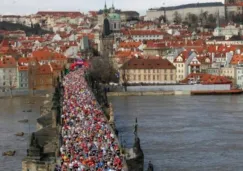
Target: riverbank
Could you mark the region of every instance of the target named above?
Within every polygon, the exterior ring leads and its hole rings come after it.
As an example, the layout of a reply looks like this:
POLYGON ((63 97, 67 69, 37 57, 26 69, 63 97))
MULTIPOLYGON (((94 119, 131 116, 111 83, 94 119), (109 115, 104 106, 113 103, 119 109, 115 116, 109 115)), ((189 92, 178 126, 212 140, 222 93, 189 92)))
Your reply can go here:
POLYGON ((107 95, 108 97, 123 96, 156 96, 171 95, 191 95, 191 92, 189 91, 149 91, 145 92, 139 91, 141 92, 108 92, 107 95))
POLYGON ((27 97, 31 96, 36 97, 42 96, 46 94, 49 94, 53 92, 53 89, 47 90, 35 90, 33 93, 33 90, 25 89, 14 89, 16 90, 12 90, 12 94, 10 91, 6 92, 0 92, 0 99, 3 98, 21 97, 27 97))

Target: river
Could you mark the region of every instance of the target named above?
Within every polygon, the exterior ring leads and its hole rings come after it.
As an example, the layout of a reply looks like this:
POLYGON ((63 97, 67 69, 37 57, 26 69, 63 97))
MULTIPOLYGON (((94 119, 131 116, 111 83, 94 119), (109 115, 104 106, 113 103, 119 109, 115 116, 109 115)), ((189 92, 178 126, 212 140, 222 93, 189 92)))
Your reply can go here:
POLYGON ((151 160, 154 165, 156 171, 213 171, 217 170, 224 171, 242 171, 243 169, 243 105, 243 96, 237 96, 142 96, 120 97, 110 97, 110 101, 113 103, 116 125, 123 140, 126 147, 131 147, 133 143, 133 127, 136 117, 138 117, 138 133, 145 156, 145 160, 146 170, 148 161, 151 160))
POLYGON ((25 103, 30 99, 26 97, 17 97, 12 99, 0 99, 0 105, 1 103, 0 112, 0 155, 2 155, 2 152, 9 150, 16 150, 16 155, 12 157, 8 157, 2 156, 0 158, 0 171, 22 171, 22 166, 21 161, 26 155, 26 151, 28 146, 29 140, 29 133, 36 131, 36 120, 40 115, 40 107, 43 103, 44 98, 40 97, 34 97, 35 104, 29 104, 25 103), (14 134, 18 132, 23 132, 26 134, 22 137, 16 137, 14 134), (28 119, 30 123, 19 123, 18 120, 28 119), (28 110, 32 108, 32 112, 28 113, 22 110, 28 110))

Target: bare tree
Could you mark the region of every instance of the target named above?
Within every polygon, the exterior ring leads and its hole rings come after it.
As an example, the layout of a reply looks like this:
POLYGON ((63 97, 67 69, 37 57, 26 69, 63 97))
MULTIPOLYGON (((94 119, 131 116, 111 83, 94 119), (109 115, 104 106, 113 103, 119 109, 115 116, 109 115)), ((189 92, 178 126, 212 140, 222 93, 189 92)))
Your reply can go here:
POLYGON ((182 20, 181 16, 180 15, 176 10, 173 15, 174 17, 174 23, 177 24, 181 24, 182 20))
POLYGON ((195 28, 196 26, 197 28, 198 22, 198 16, 194 14, 190 13, 187 13, 185 20, 185 23, 187 23, 189 27, 195 28))
POLYGON ((199 15, 199 17, 198 17, 201 24, 202 25, 206 25, 208 21, 207 22, 208 16, 208 11, 204 11, 204 13, 201 9, 201 13, 199 15))
POLYGON ((116 82, 119 80, 116 77, 117 70, 114 68, 113 63, 111 59, 107 57, 95 57, 91 59, 91 68, 89 69, 89 73, 92 78, 93 79, 98 82, 103 83, 116 82))
POLYGON ((121 81, 123 85, 125 91, 127 91, 127 87, 129 83, 130 79, 130 74, 128 69, 127 71, 127 64, 129 61, 130 60, 126 58, 122 58, 122 62, 121 60, 122 66, 120 68, 120 73, 122 81, 121 79, 121 81))

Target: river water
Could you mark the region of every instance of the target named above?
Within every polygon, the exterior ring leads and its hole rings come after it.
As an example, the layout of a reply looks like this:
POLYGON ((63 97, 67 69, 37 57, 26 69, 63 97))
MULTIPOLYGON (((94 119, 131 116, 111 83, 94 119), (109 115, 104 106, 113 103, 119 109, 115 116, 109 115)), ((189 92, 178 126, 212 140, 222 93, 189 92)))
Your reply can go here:
POLYGON ((0 156, 1 154, 0 161, 0 171, 22 171, 22 166, 21 161, 26 155, 26 151, 28 146, 29 138, 29 133, 36 131, 36 120, 40 115, 40 107, 43 103, 44 98, 40 97, 38 98, 36 97, 34 98, 35 104, 29 104, 25 103, 30 99, 26 97, 17 97, 12 99, 0 99, 0 156), (2 152, 9 150, 16 150, 16 155, 12 157, 8 157, 2 156, 2 152), (22 137, 16 137, 14 134, 18 132, 23 132, 26 134, 22 137), (18 120, 28 119, 30 123, 19 123, 18 120), (28 113, 22 110, 28 110, 32 108, 32 112, 28 113))
POLYGON ((111 97, 109 100, 113 103, 116 125, 123 140, 126 147, 131 147, 133 143, 133 127, 136 117, 138 117, 138 132, 143 150, 145 155, 145 167, 150 159, 153 163, 156 171, 220 171, 243 171, 243 117, 243 96, 146 96, 134 97, 111 97))

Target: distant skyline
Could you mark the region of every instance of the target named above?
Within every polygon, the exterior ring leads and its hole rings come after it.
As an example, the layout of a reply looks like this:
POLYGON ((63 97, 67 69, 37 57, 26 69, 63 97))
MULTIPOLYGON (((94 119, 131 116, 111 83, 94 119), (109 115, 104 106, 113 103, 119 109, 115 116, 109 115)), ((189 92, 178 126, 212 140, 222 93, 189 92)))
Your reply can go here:
MULTIPOLYGON (((105 0, 71 0, 67 1, 61 0, 0 0, 0 14, 3 15, 17 14, 21 15, 32 14, 38 11, 77 11, 86 12, 91 10, 95 10, 103 9, 105 0)), ((107 6, 111 7, 113 1, 116 9, 127 10, 133 10, 138 11, 141 15, 145 15, 147 9, 165 6, 171 6, 191 3, 204 2, 223 2, 223 0, 181 0, 182 1, 174 0, 106 0, 107 6)))

